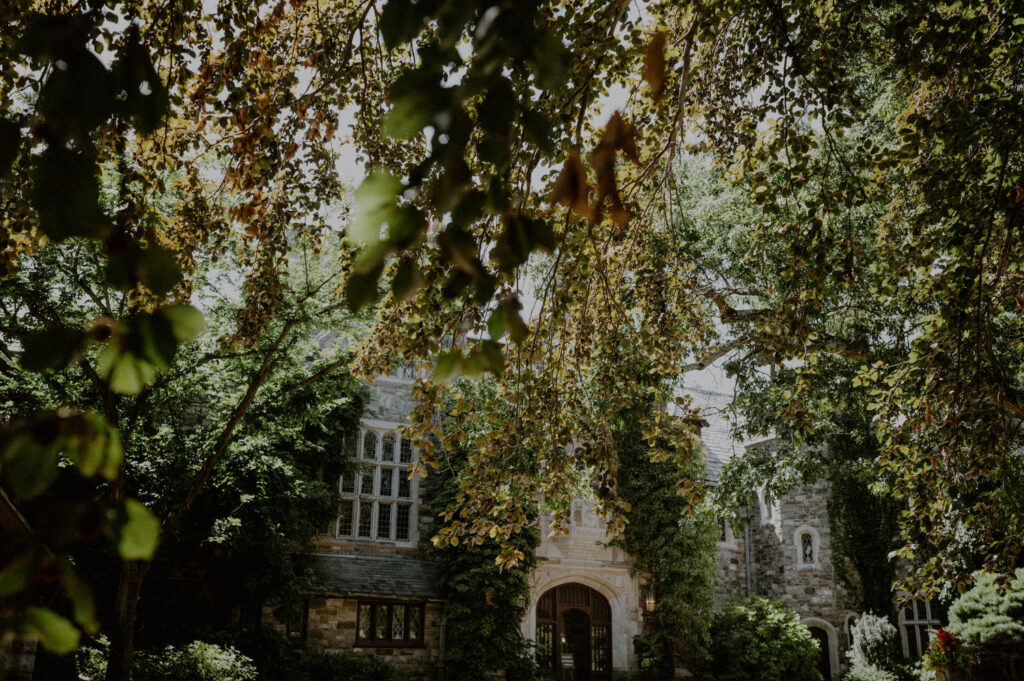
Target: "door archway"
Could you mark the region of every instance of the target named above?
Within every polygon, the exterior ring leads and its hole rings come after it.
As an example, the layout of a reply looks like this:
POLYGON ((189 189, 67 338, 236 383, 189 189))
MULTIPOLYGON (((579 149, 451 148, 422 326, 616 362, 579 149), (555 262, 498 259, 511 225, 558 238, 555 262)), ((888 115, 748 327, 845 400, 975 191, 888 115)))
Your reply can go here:
POLYGON ((536 611, 536 639, 538 646, 538 662, 542 668, 553 671, 556 679, 562 679, 562 672, 572 667, 574 681, 611 681, 611 610, 607 599, 596 590, 577 582, 557 586, 544 593, 538 601, 536 611))

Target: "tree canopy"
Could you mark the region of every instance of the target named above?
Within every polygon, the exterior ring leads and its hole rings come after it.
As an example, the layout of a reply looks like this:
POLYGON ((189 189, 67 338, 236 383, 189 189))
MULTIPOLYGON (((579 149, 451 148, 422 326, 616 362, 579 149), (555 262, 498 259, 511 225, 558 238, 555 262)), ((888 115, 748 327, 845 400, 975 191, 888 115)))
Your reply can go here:
MULTIPOLYGON (((0 136, 4 261, 10 280, 50 242, 91 245, 82 264, 124 293, 117 308, 53 319, 3 352, 11 369, 82 370, 100 395, 142 394, 199 328, 191 300, 204 262, 227 258, 239 264, 241 304, 222 340, 226 348, 253 348, 294 319, 295 299, 286 275, 298 242, 317 250, 327 235, 345 235, 322 289, 355 310, 371 307, 375 321, 357 352, 356 368, 366 377, 385 372, 402 360, 433 368, 414 388, 419 402, 411 429, 424 473, 470 438, 466 431, 441 431, 439 408, 454 398, 446 381, 457 374, 497 376, 494 398, 472 408, 491 433, 468 448, 472 470, 456 496, 466 521, 438 534, 439 543, 509 538, 531 522, 516 492, 535 489, 564 509, 584 465, 613 530, 620 530, 628 507, 619 488, 615 434, 607 416, 648 405, 637 421, 655 459, 691 465, 694 411, 677 390, 684 374, 726 357, 741 381, 771 398, 749 406, 754 422, 795 440, 793 463, 803 470, 849 426, 827 413, 835 395, 866 395, 855 439, 868 443, 879 489, 902 500, 900 554, 919 564, 913 588, 970 580, 971 562, 1006 572, 1018 562, 1024 539, 1018 430, 1021 414, 1021 254, 1024 19, 1012 0, 906 4, 884 0, 561 2, 534 0, 419 0, 241 3, 40 3, 5 4, 0 136), (350 213, 340 201, 341 133, 368 170, 350 213), (636 382, 628 366, 648 367, 652 381, 636 382), (758 384, 765 371, 784 380, 758 384)), ((5 431, 4 467, 10 472, 26 433, 59 432, 61 446, 45 450, 48 471, 62 446, 83 472, 118 479, 116 447, 78 447, 83 432, 94 442, 116 442, 119 417, 104 407, 72 414, 43 406, 5 431)), ((703 481, 689 475, 677 491, 696 504, 703 481)), ((330 305, 299 314, 312 325, 329 326, 330 305)), ((499 563, 518 560, 513 541, 506 541, 499 563)), ((46 481, 27 466, 27 483, 46 481)))

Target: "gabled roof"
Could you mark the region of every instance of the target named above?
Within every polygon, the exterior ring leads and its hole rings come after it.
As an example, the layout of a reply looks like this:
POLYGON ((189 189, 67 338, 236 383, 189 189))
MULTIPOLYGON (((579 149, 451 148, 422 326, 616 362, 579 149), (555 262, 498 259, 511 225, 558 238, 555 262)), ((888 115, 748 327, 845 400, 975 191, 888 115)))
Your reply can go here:
POLYGON ((742 441, 734 439, 732 431, 739 417, 728 408, 734 396, 724 393, 688 387, 685 392, 693 399, 693 407, 700 409, 699 416, 709 424, 701 428, 701 437, 707 457, 707 482, 711 485, 718 485, 721 470, 727 461, 747 447, 761 441, 760 439, 742 441))

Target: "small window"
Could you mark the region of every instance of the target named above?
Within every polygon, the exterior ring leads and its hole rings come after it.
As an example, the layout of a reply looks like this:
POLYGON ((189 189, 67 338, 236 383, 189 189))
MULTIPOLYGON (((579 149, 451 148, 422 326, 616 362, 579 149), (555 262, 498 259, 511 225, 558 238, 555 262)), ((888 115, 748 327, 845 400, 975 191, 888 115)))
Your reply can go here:
POLYGON ((424 610, 424 604, 396 602, 358 602, 357 611, 356 646, 418 647, 422 645, 422 637, 424 610))
POLYGON ((395 454, 395 436, 389 433, 384 436, 382 442, 382 453, 381 460, 385 462, 393 462, 395 454))
POLYGON ((813 536, 809 533, 801 533, 801 550, 802 562, 805 564, 814 564, 816 561, 813 536))
POLYGON ((724 544, 727 540, 727 526, 726 522, 724 518, 718 518, 717 522, 719 527, 719 542, 724 544))
POLYGON ((818 569, 821 565, 821 546, 817 529, 809 526, 801 526, 793 532, 793 545, 795 565, 798 568, 818 569))
POLYGON ((402 437, 400 445, 400 463, 410 463, 412 460, 412 448, 410 440, 404 437, 402 437))
POLYGON ((300 604, 298 608, 286 622, 286 636, 291 639, 305 640, 307 636, 307 628, 309 608, 309 601, 304 599, 300 604))

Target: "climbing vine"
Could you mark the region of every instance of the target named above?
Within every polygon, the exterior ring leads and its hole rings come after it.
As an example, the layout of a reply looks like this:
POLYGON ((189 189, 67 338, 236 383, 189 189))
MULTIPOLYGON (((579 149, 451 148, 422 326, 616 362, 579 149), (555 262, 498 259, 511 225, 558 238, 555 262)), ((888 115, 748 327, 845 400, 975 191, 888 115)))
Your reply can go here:
POLYGON ((645 614, 646 635, 637 641, 644 665, 654 673, 670 673, 678 661, 693 672, 701 671, 708 662, 709 631, 713 602, 716 522, 703 504, 694 505, 678 491, 683 480, 703 480, 705 461, 702 448, 694 441, 688 452, 688 463, 679 466, 680 457, 675 461, 663 461, 651 456, 652 447, 639 425, 642 409, 651 410, 657 405, 648 404, 620 414, 614 427, 619 454, 618 478, 622 497, 630 504, 624 531, 615 543, 635 558, 634 572, 647 581, 646 591, 654 597, 654 607, 645 614))
MULTIPOLYGON (((434 549, 441 561, 440 584, 446 602, 445 621, 445 646, 446 678, 452 681, 474 681, 485 677, 489 672, 504 671, 509 679, 528 671, 532 666, 529 648, 520 628, 530 593, 529 577, 536 566, 534 550, 540 542, 537 527, 531 527, 509 540, 525 555, 517 564, 503 569, 495 560, 502 550, 498 541, 490 538, 474 546, 462 543, 434 549)), ((435 517, 441 518, 444 512, 452 508, 458 493, 458 477, 467 473, 464 463, 441 477, 432 504, 435 517)))

